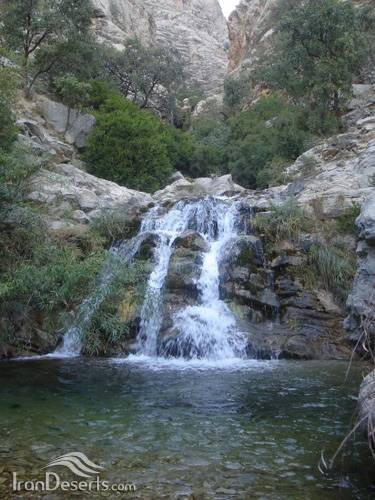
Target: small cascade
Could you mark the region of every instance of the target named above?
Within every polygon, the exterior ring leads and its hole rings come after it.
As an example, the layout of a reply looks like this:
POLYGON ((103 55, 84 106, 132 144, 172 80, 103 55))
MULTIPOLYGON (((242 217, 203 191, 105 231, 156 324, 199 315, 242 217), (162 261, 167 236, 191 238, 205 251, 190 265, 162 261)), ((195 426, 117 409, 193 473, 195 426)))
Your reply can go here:
POLYGON ((240 204, 233 203, 229 204, 222 200, 203 201, 203 207, 199 207, 198 213, 205 212, 205 223, 198 221, 197 229, 210 245, 209 251, 205 255, 198 287, 200 294, 200 304, 195 306, 188 306, 176 313, 174 317, 174 324, 179 333, 177 337, 169 341, 164 347, 162 354, 166 355, 171 352, 178 356, 190 359, 205 359, 215 361, 245 356, 246 341, 238 330, 235 317, 224 301, 220 300, 219 287, 220 282, 219 267, 224 248, 246 229, 246 225, 242 219, 240 209, 240 204))
POLYGON ((219 265, 225 248, 237 237, 247 233, 247 214, 242 211, 243 204, 226 198, 209 198, 190 201, 180 201, 168 211, 161 207, 157 206, 148 211, 143 219, 139 233, 134 238, 111 249, 109 257, 100 276, 95 292, 83 302, 79 309, 75 322, 65 335, 63 343, 55 352, 54 356, 73 357, 80 354, 82 336, 90 324, 94 313, 107 296, 119 265, 126 265, 136 256, 143 242, 150 234, 155 236, 156 242, 154 253, 154 267, 149 277, 141 312, 140 330, 138 336, 137 355, 153 357, 160 355, 166 357, 172 356, 194 359, 220 360, 245 357, 245 340, 237 328, 236 319, 224 301, 220 300, 219 287, 219 265), (199 292, 199 304, 180 309, 174 315, 173 320, 177 335, 160 347, 158 341, 163 322, 163 294, 174 243, 186 230, 192 230, 200 234, 207 242, 209 249, 204 255, 200 278, 197 284, 199 292))
POLYGON ((128 263, 138 252, 145 235, 141 233, 134 238, 113 247, 110 251, 109 256, 99 277, 97 286, 94 291, 80 306, 73 324, 65 334, 61 345, 54 351, 53 356, 60 357, 75 357, 80 355, 82 346, 82 336, 90 324, 93 316, 95 312, 105 299, 110 291, 110 287, 118 267, 128 263))

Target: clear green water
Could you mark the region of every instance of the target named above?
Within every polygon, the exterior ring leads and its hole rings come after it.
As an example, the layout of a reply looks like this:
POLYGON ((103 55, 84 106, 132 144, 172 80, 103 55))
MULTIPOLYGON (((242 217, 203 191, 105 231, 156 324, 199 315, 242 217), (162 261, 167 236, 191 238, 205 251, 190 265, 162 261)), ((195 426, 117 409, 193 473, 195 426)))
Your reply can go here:
MULTIPOLYGON (((346 364, 337 362, 247 362, 238 367, 219 368, 148 362, 115 362, 108 360, 90 361, 77 359, 0 363, 0 477, 7 478, 11 470, 28 479, 41 479, 44 475, 39 469, 52 459, 67 452, 80 451, 105 468, 100 478, 115 482, 136 483, 137 493, 126 498, 257 499, 360 499, 375 498, 375 469, 370 466, 369 454, 360 440, 350 446, 333 471, 322 477, 317 468, 321 450, 329 457, 335 450, 349 427, 363 367, 353 367, 349 382, 343 383, 346 364)), ((2 498, 11 498, 6 481, 2 486, 2 498)), ((73 493, 60 493, 47 498, 73 498, 73 493)), ((72 474, 61 469, 61 476, 72 474)))

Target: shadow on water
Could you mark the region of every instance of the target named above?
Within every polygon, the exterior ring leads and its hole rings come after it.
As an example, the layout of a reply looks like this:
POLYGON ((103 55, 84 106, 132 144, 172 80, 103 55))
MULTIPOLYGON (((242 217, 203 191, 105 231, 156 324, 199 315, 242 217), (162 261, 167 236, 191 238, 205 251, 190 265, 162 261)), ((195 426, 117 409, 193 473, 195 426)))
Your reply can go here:
MULTIPOLYGON (((138 492, 134 495, 139 498, 203 498, 335 499, 373 498, 375 494, 375 480, 371 477, 370 458, 365 446, 359 441, 351 445, 333 471, 322 477, 317 468, 322 448, 328 457, 332 455, 348 428, 356 403, 355 398, 361 378, 361 366, 354 367, 350 380, 344 384, 345 363, 336 362, 244 362, 223 367, 186 364, 171 364, 144 359, 116 360, 78 360, 43 360, 31 362, 5 362, 0 364, 0 460, 5 472, 16 471, 27 479, 43 477, 42 467, 50 460, 64 453, 79 451, 104 467, 101 477, 110 481, 136 483, 138 492)), ((50 498, 66 498, 61 494, 50 498)))

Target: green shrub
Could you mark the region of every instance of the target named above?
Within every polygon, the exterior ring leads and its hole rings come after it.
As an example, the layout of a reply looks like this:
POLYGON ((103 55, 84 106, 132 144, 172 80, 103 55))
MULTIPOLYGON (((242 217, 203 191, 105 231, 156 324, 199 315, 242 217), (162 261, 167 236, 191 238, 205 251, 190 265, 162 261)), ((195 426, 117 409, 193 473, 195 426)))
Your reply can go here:
POLYGON ((228 76, 224 83, 224 104, 229 111, 232 112, 240 109, 245 99, 249 96, 251 88, 251 81, 250 76, 246 73, 242 73, 237 76, 228 76))
POLYGON ((311 218, 306 213, 303 209, 299 207, 293 199, 290 200, 279 206, 272 206, 269 214, 261 216, 259 215, 254 218, 252 222, 253 228, 258 232, 264 234, 267 240, 277 243, 285 239, 290 240, 295 240, 299 235, 302 232, 311 230, 312 224, 311 218))
POLYGON ((0 293, 0 316, 7 329, 15 334, 26 327, 31 332, 35 326, 51 334, 61 325, 62 313, 73 309, 87 296, 102 265, 105 255, 103 249, 83 256, 81 249, 74 244, 54 240, 48 233, 42 219, 29 208, 18 207, 10 222, 3 228, 3 236, 0 243, 0 278, 1 282, 0 293))
POLYGON ((89 138, 84 156, 90 172, 98 176, 118 183, 130 188, 152 192, 164 185, 172 172, 172 163, 168 153, 169 138, 168 127, 160 122, 155 116, 148 112, 139 110, 136 104, 129 102, 119 96, 111 96, 97 114, 97 122, 89 138))
POLYGON ((97 235, 106 247, 110 247, 115 243, 127 239, 132 238, 139 229, 139 221, 135 219, 126 219, 122 213, 117 211, 106 211, 101 217, 94 220, 91 229, 93 233, 97 235))
POLYGON ((110 290, 107 296, 98 309, 94 313, 90 326, 83 334, 83 353, 90 355, 104 355, 109 353, 114 350, 119 350, 129 334, 138 314, 138 309, 143 298, 144 293, 145 274, 143 266, 138 263, 134 263, 130 266, 125 266, 119 259, 117 267, 115 259, 111 262, 115 268, 114 272, 115 276, 110 286, 110 290))
POLYGON ((24 188, 31 174, 37 169, 36 165, 27 158, 27 151, 18 146, 9 151, 0 150, 0 223, 5 211, 21 200, 24 188))
MULTIPOLYGON (((260 99, 252 110, 238 114, 229 120, 230 128, 227 151, 230 170, 235 180, 245 187, 252 188, 259 187, 257 182, 258 174, 268 165, 277 158, 285 161, 285 163, 293 161, 304 151, 306 141, 312 137, 305 125, 304 114, 300 109, 286 102, 278 96, 271 96, 260 99)), ((262 178, 260 173, 261 187, 265 187, 266 176, 262 178)))
POLYGON ((351 288, 356 270, 355 259, 351 259, 346 251, 333 246, 329 246, 321 244, 314 244, 309 251, 309 262, 312 267, 312 271, 311 275, 314 283, 318 285, 322 285, 328 290, 332 292, 343 304, 347 298, 351 288))
POLYGON ((12 108, 15 102, 17 86, 18 86, 18 80, 14 70, 9 68, 0 68, 0 150, 7 151, 9 152, 17 136, 17 128, 15 122, 15 117, 12 108))
POLYGON ((282 158, 278 157, 275 157, 266 164, 263 169, 258 172, 256 178, 257 187, 261 189, 280 185, 285 184, 289 182, 289 178, 286 172, 289 162, 282 158))
POLYGON ((355 222, 357 218, 361 212, 361 208, 358 204, 354 204, 351 208, 348 209, 342 214, 336 218, 336 227, 338 232, 344 234, 356 234, 356 227, 355 222))

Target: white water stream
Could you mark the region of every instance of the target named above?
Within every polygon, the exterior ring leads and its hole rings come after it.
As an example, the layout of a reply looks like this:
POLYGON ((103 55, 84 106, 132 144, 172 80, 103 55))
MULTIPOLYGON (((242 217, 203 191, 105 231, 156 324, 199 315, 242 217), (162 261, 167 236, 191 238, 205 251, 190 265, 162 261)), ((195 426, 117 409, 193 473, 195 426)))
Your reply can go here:
MULTIPOLYGON (((177 356, 192 359, 203 359, 213 361, 245 357, 245 340, 237 328, 235 317, 226 304, 219 297, 219 266, 223 251, 227 244, 245 231, 245 226, 239 204, 228 199, 207 198, 194 201, 181 201, 167 212, 160 207, 153 208, 145 215, 139 232, 136 237, 112 250, 116 262, 125 265, 136 255, 143 241, 148 235, 153 234, 157 241, 154 253, 155 263, 149 278, 141 313, 141 323, 138 338, 138 355, 152 357, 167 355, 171 347, 170 343, 160 350, 158 346, 158 339, 163 320, 163 292, 175 240, 187 230, 193 230, 200 234, 208 243, 209 249, 204 255, 203 263, 198 285, 200 296, 198 305, 186 307, 176 312, 173 318, 175 327, 178 333, 175 338, 169 341, 174 343, 173 348, 177 356)), ((71 357, 79 355, 81 348, 81 338, 84 331, 89 325, 94 312, 108 295, 115 271, 112 259, 109 259, 102 272, 96 291, 81 306, 74 324, 65 335, 63 344, 53 355, 71 357)))

